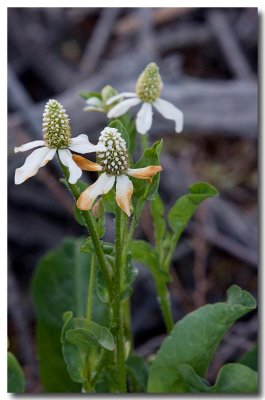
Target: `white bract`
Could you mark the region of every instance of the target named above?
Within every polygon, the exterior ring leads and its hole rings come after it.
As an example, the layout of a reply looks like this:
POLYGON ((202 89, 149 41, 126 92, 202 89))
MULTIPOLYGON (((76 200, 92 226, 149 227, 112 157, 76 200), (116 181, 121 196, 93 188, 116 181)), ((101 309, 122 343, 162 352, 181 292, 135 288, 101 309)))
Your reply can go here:
POLYGON ((151 177, 162 170, 161 166, 151 166, 135 169, 130 168, 130 162, 125 141, 118 130, 114 128, 106 127, 101 133, 98 142, 105 146, 106 150, 98 152, 98 156, 100 163, 95 163, 88 160, 83 157, 77 155, 73 155, 73 159, 78 166, 84 170, 102 172, 96 182, 88 187, 81 195, 77 202, 77 207, 82 210, 90 210, 93 206, 94 202, 98 196, 109 192, 116 182, 116 201, 119 207, 129 216, 131 212, 131 199, 133 192, 133 185, 129 177, 130 176, 141 179, 151 180, 151 177))
POLYGON ((19 146, 14 149, 15 153, 22 152, 38 147, 41 147, 33 151, 27 158, 23 166, 16 169, 15 176, 15 184, 21 184, 29 178, 37 174, 38 170, 45 165, 52 159, 57 151, 61 162, 64 165, 69 169, 69 183, 74 184, 81 177, 82 171, 73 160, 70 150, 83 154, 92 152, 103 151, 105 148, 102 143, 95 145, 89 142, 87 135, 83 134, 80 135, 75 138, 71 138, 71 133, 68 116, 60 103, 55 100, 49 100, 45 107, 45 110, 43 116, 43 140, 38 140, 19 146))
POLYGON ((128 99, 122 101, 111 109, 108 113, 108 118, 115 118, 120 116, 127 112, 130 108, 139 104, 143 103, 136 117, 136 128, 139 133, 144 134, 150 130, 152 123, 152 118, 153 114, 152 107, 153 106, 162 114, 164 118, 176 121, 175 122, 175 129, 179 134, 183 129, 183 115, 182 111, 169 102, 160 98, 160 92, 163 86, 157 65, 154 63, 149 63, 138 79, 136 86, 136 92, 127 92, 121 93, 109 99, 105 104, 109 105, 118 100, 127 97, 128 99))

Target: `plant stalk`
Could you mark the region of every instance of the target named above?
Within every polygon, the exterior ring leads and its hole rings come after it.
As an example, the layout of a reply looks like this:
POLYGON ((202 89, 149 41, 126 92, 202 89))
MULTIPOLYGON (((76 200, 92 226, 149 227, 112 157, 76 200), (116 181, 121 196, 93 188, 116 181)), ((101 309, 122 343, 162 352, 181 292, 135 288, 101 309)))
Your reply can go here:
POLYGON ((170 333, 173 328, 174 324, 174 323, 171 310, 171 306, 169 297, 169 293, 166 285, 167 284, 156 281, 156 287, 158 298, 159 303, 162 313, 163 317, 166 327, 168 333, 170 333))
POLYGON ((86 323, 87 330, 88 329, 89 329, 92 318, 92 314, 93 296, 93 292, 95 277, 96 266, 95 259, 95 255, 93 252, 91 255, 91 262, 90 273, 88 290, 87 303, 86 323))
MULTIPOLYGON (((82 216, 86 225, 89 234, 90 234, 95 250, 102 273, 108 289, 109 293, 111 293, 112 284, 110 275, 105 258, 103 250, 102 250, 98 235, 91 215, 90 211, 79 210, 82 216)), ((76 202, 80 195, 79 189, 76 184, 70 184, 68 180, 69 176, 68 168, 63 165, 59 160, 62 170, 67 182, 68 187, 74 198, 76 202)))
POLYGON ((116 206, 115 229, 115 261, 114 270, 113 293, 113 333, 115 338, 116 344, 117 357, 118 377, 118 393, 126 393, 126 379, 125 360, 124 341, 124 337, 122 315, 121 293, 122 275, 122 246, 121 223, 121 210, 117 204, 116 206))
POLYGON ((145 134, 141 134, 141 147, 142 155, 148 147, 148 135, 146 132, 145 134))

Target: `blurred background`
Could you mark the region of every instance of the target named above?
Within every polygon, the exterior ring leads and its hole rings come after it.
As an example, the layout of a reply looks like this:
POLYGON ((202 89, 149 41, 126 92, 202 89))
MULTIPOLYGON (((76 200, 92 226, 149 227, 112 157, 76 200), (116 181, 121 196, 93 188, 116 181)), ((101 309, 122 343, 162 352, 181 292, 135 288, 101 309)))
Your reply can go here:
MULTIPOLYGON (((82 111, 86 103, 79 95, 80 91, 100 91, 104 85, 110 84, 119 91, 133 91, 136 79, 148 62, 155 61, 159 66, 164 85, 161 97, 172 102, 185 113, 184 133, 177 136, 174 132, 174 124, 156 113, 150 136, 151 143, 163 136, 165 145, 161 161, 163 169, 160 192, 168 210, 180 195, 186 193, 188 185, 198 180, 204 180, 216 186, 220 192, 220 197, 203 204, 190 223, 175 252, 170 288, 175 320, 206 303, 224 300, 226 288, 236 283, 257 297, 258 236, 258 101, 257 80, 258 58, 258 16, 256 8, 197 9, 186 8, 8 8, 8 77, 9 233, 9 250, 8 309, 10 346, 24 368, 27 382, 26 392, 41 392, 34 343, 35 321, 30 293, 30 281, 37 261, 47 251, 59 245, 63 237, 85 235, 85 230, 72 218, 72 199, 58 179, 61 175, 56 160, 50 163, 35 176, 22 185, 14 186, 14 170, 23 164, 28 153, 14 154, 14 147, 42 137, 41 118, 45 102, 54 97, 63 104, 70 117, 73 137, 85 132, 94 143, 99 133, 108 122, 104 113, 82 111)), ((136 353, 145 357, 156 351, 166 334, 149 272, 139 264, 139 272, 132 298, 132 321, 136 353)), ((252 312, 237 323, 224 338, 217 352, 208 377, 210 381, 214 380, 217 371, 223 363, 234 361, 255 344, 257 337, 257 312, 252 312)), ((144 211, 135 236, 153 242, 153 230, 148 206, 144 211)), ((109 216, 106 240, 113 240, 112 219, 109 216)), ((91 183, 96 177, 85 173, 84 179, 91 183)))

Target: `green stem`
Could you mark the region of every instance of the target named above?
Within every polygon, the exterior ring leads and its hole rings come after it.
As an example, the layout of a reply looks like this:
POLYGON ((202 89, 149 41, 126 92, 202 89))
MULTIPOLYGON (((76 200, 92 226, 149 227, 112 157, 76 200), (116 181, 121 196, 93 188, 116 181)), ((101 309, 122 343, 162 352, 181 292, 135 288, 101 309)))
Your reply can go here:
POLYGON ((113 333, 116 340, 117 361, 118 373, 118 393, 126 393, 126 378, 125 363, 124 340, 123 328, 122 313, 122 306, 120 297, 121 293, 122 273, 122 250, 121 246, 122 242, 121 231, 121 210, 117 204, 116 207, 115 230, 115 257, 113 291, 113 333))
POLYGON ((167 330, 168 333, 170 333, 174 325, 173 317, 172 316, 169 294, 166 284, 156 281, 156 288, 159 302, 163 317, 167 330))
POLYGON ((148 147, 148 135, 146 132, 145 134, 141 134, 141 145, 142 155, 148 147))
POLYGON ((93 292, 95 276, 95 271, 96 269, 95 256, 92 252, 91 259, 90 273, 88 290, 87 305, 86 321, 86 325, 87 329, 89 329, 92 317, 92 312, 93 296, 93 292))
MULTIPOLYGON (((132 351, 133 345, 133 339, 131 325, 131 315, 130 298, 124 300, 122 306, 123 323, 124 327, 124 335, 127 340, 129 340, 130 344, 130 348, 132 351)), ((121 216, 121 223, 122 241, 121 245, 122 251, 122 271, 123 275, 125 273, 127 257, 128 252, 127 249, 128 224, 129 220, 128 216, 123 212, 121 216)))
MULTIPOLYGON (((81 215, 82 215, 88 231, 91 237, 95 250, 101 270, 108 289, 109 293, 111 293, 112 284, 110 275, 105 258, 99 239, 90 211, 86 211, 80 210, 81 215)), ((68 187, 74 198, 76 202, 80 195, 79 189, 76 184, 70 184, 68 181, 69 177, 69 173, 68 168, 63 165, 59 160, 62 170, 67 182, 68 187)))
POLYGON ((174 252, 180 236, 180 234, 175 234, 177 233, 173 234, 171 241, 171 244, 169 250, 165 259, 164 260, 163 265, 163 269, 166 271, 168 271, 170 267, 171 262, 174 255, 174 252))

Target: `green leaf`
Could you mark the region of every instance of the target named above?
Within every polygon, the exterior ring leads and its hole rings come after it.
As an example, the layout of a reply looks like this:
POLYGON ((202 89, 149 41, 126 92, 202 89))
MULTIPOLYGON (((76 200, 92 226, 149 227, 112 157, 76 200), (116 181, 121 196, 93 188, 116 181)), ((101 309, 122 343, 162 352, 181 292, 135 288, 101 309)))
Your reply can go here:
POLYGON ((135 122, 133 118, 132 119, 130 115, 128 112, 117 118, 126 128, 129 135, 129 143, 130 141, 129 147, 128 149, 131 157, 136 149, 136 142, 137 132, 135 122))
POLYGON ((100 93, 91 91, 83 91, 79 93, 80 97, 81 97, 86 100, 87 100, 92 97, 95 97, 101 100, 102 100, 102 95, 100 93))
POLYGON ((212 387, 212 391, 219 393, 257 393, 258 389, 258 377, 257 372, 246 366, 239 364, 227 364, 221 368, 217 376, 216 382, 214 386, 212 387))
MULTIPOLYGON (((77 240, 66 239, 60 247, 44 256, 38 263, 36 267, 32 283, 32 294, 34 307, 36 312, 37 324, 36 340, 37 342, 37 353, 39 361, 40 373, 41 382, 46 392, 61 393, 80 392, 80 386, 73 382, 69 376, 62 356, 60 338, 62 326, 62 314, 69 309, 73 311, 75 315, 85 317, 86 313, 87 290, 89 282, 89 277, 91 254, 80 254, 80 247, 84 239, 75 239, 77 240)), ((103 325, 108 326, 109 322, 109 311, 107 306, 102 303, 95 293, 93 293, 93 307, 92 320, 103 325)))
POLYGON ((146 266, 148 268, 155 280, 159 282, 166 282, 170 281, 170 277, 168 273, 162 270, 159 265, 159 261, 156 253, 152 246, 148 243, 142 240, 132 240, 129 245, 129 249, 132 253, 132 258, 146 266))
POLYGON ((94 247, 91 237, 87 237, 89 238, 86 238, 80 247, 80 251, 83 253, 92 253, 94 251, 94 247))
POLYGON ((115 128, 120 132, 123 139, 125 140, 127 148, 129 148, 130 144, 130 139, 127 131, 125 127, 120 120, 116 119, 109 124, 109 127, 114 128, 115 128))
POLYGON ((189 187, 189 194, 180 197, 174 205, 169 212, 168 217, 169 224, 173 231, 177 234, 178 238, 179 238, 189 221, 195 212, 197 208, 203 201, 207 199, 218 195, 218 191, 211 185, 205 182, 197 182, 189 187))
POLYGON ((110 351, 113 351, 115 347, 114 339, 111 333, 107 328, 100 325, 94 322, 92 322, 91 321, 89 330, 96 339, 99 344, 104 348, 110 351))
POLYGON ((15 356, 10 352, 8 352, 8 393, 23 393, 25 389, 25 380, 23 371, 15 356))
POLYGON ((113 337, 109 330, 105 327, 103 327, 91 321, 89 329, 85 328, 81 328, 71 329, 67 331, 65 336, 67 341, 78 346, 85 346, 85 347, 93 345, 96 343, 100 345, 104 348, 111 351, 113 350, 115 346, 113 337))
POLYGON ((74 382, 83 383, 85 382, 87 378, 85 369, 87 360, 87 353, 85 349, 75 346, 67 340, 66 335, 70 329, 74 330, 76 325, 73 318, 73 314, 70 310, 63 315, 64 324, 61 335, 62 351, 65 363, 66 363, 68 373, 74 382))
POLYGON ((126 361, 126 367, 128 376, 128 380, 130 391, 130 392, 135 393, 144 393, 146 392, 148 373, 148 366, 144 359, 138 356, 134 355, 130 355, 126 361))
POLYGON ((179 364, 189 364, 199 376, 204 376, 215 351, 220 341, 225 333, 237 319, 241 317, 256 307, 256 301, 249 293, 241 289, 234 284, 227 292, 228 300, 225 304, 221 302, 211 305, 206 305, 187 315, 183 319, 176 323, 170 335, 164 340, 150 369, 148 384, 148 392, 153 393, 163 393, 186 392, 188 389, 186 384, 178 370, 179 364))
POLYGON ((180 364, 177 368, 177 369, 187 386, 187 392, 193 392, 195 393, 206 392, 210 391, 210 386, 206 379, 205 379, 198 375, 190 365, 186 364, 180 364))
POLYGON ((114 350, 115 346, 114 339, 110 331, 106 327, 95 323, 96 322, 92 322, 91 321, 89 330, 96 339, 99 344, 105 349, 112 351, 114 350))
MULTIPOLYGON (((84 253, 93 253, 94 251, 94 245, 92 240, 91 237, 87 237, 89 238, 85 239, 80 248, 80 251, 84 253)), ((102 248, 105 255, 110 255, 114 254, 114 246, 113 244, 108 242, 100 241, 101 243, 102 248)))
POLYGON ((96 373, 99 366, 100 360, 101 348, 111 351, 114 349, 114 340, 112 335, 107 328, 91 321, 87 328, 85 318, 73 318, 73 312, 66 312, 63 316, 64 324, 61 335, 62 350, 67 369, 72 379, 76 382, 85 383, 87 380, 89 383, 96 373))
MULTIPOLYGON (((160 177, 160 173, 157 173, 152 179, 151 183, 146 180, 134 178, 131 177, 133 184, 134 189, 133 196, 134 213, 137 221, 141 213, 146 200, 154 200, 156 197, 159 184, 160 177)), ((146 150, 145 151, 142 157, 133 167, 134 169, 141 168, 153 165, 160 165, 160 154, 162 150, 163 144, 163 139, 154 143, 153 146, 146 150)))
POLYGON ((208 382, 201 378, 194 370, 190 365, 185 364, 178 367, 178 370, 183 378, 187 384, 191 392, 218 393, 228 393, 232 394, 237 393, 257 393, 258 387, 258 381, 257 372, 246 366, 239 364, 233 363, 225 365, 219 370, 215 384, 213 386, 209 386, 208 382))
POLYGON ((241 364, 245 365, 256 371, 258 371, 258 348, 256 344, 252 349, 247 352, 240 358, 238 362, 241 364))
POLYGON ((166 225, 164 215, 164 205, 159 195, 159 193, 156 198, 152 201, 150 205, 151 213, 153 221, 155 232, 156 248, 160 255, 161 254, 163 245, 163 240, 166 230, 166 225))

